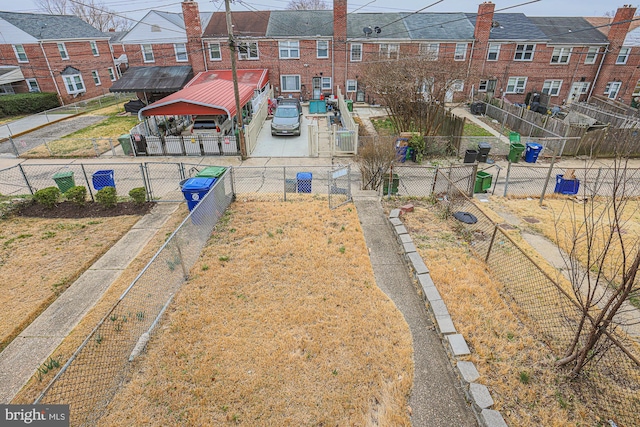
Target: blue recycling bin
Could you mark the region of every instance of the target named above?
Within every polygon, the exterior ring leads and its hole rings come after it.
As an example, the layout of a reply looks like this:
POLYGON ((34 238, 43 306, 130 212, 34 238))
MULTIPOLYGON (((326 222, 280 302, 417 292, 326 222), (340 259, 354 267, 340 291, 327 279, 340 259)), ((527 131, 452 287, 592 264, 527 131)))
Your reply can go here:
POLYGON ((94 189, 98 191, 105 187, 115 187, 114 170, 99 170, 94 172, 92 176, 92 180, 94 189))
POLYGON ((298 193, 311 193, 312 185, 312 173, 308 172, 301 172, 296 174, 297 187, 298 193))
POLYGON ((558 174, 556 177, 556 183, 554 193, 569 195, 574 195, 578 193, 579 188, 579 184, 580 184, 578 179, 572 180, 568 180, 564 179, 562 174, 558 174))
POLYGON ((187 202, 189 210, 192 211, 197 205, 211 189, 217 180, 216 178, 191 178, 186 181, 182 187, 182 191, 185 199, 187 202))
POLYGON ((525 162, 532 163, 536 163, 538 157, 543 147, 541 144, 531 142, 527 142, 529 143, 526 143, 525 158, 525 162))

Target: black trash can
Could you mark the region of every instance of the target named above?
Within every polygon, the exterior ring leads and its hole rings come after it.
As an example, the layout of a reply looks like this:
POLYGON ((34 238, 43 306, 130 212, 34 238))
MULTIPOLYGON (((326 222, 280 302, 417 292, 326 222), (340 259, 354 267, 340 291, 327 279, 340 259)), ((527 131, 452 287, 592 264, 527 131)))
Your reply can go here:
POLYGON ((491 148, 490 144, 485 142, 481 142, 479 143, 478 144, 478 154, 477 161, 480 162, 486 162, 491 148))
POLYGON ((138 154, 147 154, 147 148, 146 137, 143 135, 137 134, 133 134, 132 137, 134 143, 135 153, 138 154))
POLYGON ((470 149, 465 151, 465 155, 464 158, 463 163, 474 163, 476 160, 478 156, 478 152, 479 151, 470 149))

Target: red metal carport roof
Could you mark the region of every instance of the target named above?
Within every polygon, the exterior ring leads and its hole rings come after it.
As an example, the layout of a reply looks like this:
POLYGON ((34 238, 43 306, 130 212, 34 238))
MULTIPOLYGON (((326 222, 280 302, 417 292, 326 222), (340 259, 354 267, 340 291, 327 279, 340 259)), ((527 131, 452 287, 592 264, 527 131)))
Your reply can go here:
MULTIPOLYGON (((268 69, 239 69, 236 71, 238 83, 253 85, 254 89, 261 90, 268 82, 268 69)), ((199 73, 184 86, 185 88, 196 84, 200 84, 219 79, 231 81, 233 79, 231 70, 211 70, 199 73)))

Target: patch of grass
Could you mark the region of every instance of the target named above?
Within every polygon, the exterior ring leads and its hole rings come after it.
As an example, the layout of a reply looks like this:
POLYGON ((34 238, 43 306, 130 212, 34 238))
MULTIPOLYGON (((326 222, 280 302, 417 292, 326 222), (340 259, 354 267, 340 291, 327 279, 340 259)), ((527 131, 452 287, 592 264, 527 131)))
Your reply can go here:
POLYGON ((470 121, 465 121, 463 132, 463 136, 476 136, 480 137, 487 136, 493 136, 493 134, 487 130, 480 126, 470 121))
POLYGON ((521 371, 519 375, 519 381, 523 384, 529 384, 530 380, 530 376, 528 372, 526 371, 521 371))
POLYGON ((229 261, 229 256, 223 255, 218 257, 218 260, 222 262, 226 262, 229 261))

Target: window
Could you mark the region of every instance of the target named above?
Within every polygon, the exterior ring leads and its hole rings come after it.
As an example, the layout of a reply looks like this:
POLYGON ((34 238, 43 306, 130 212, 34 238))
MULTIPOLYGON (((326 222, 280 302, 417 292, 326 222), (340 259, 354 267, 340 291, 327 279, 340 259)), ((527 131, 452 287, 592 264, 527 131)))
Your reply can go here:
POLYGON ((487 60, 490 61, 497 61, 499 57, 500 48, 500 44, 490 43, 489 44, 488 49, 487 60))
POLYGON ((86 91, 81 75, 67 75, 63 76, 68 93, 73 95, 74 94, 81 93, 86 91))
POLYGON ((399 44, 392 44, 382 43, 384 44, 380 44, 379 53, 381 57, 391 58, 393 59, 397 59, 399 55, 399 44))
POLYGON ((616 64, 626 64, 627 61, 631 50, 631 48, 627 47, 621 47, 620 50, 616 60, 616 64))
POLYGON ((542 92, 543 94, 547 94, 551 96, 558 96, 562 82, 562 80, 545 80, 545 81, 542 88, 542 92))
POLYGON ((23 45, 13 45, 13 48, 19 63, 25 63, 29 62, 25 51, 23 45))
POLYGON ((514 60, 519 61, 532 61, 534 53, 535 48, 535 44, 518 44, 515 51, 514 60))
POLYGON ((555 47, 553 51, 551 60, 551 64, 565 64, 569 63, 570 55, 572 51, 572 48, 564 47, 555 47))
POLYGON ((279 44, 279 57, 282 59, 300 59, 299 41, 280 41, 279 44))
POLYGON ((439 43, 421 43, 419 46, 419 54, 425 57, 429 60, 435 61, 438 59, 439 47, 439 43))
POLYGON ((330 77, 322 77, 321 80, 321 89, 324 90, 331 90, 332 88, 332 78, 330 77))
POLYGON ((462 92, 464 89, 464 81, 459 79, 455 80, 454 80, 451 85, 451 89, 455 92, 462 92))
POLYGON ((596 62, 596 58, 599 51, 599 47, 590 47, 586 55, 585 60, 585 64, 593 64, 596 62))
POLYGON ((99 52, 98 50, 97 43, 94 41, 89 41, 92 53, 95 56, 99 56, 99 52))
POLYGON ((92 72, 91 70, 92 77, 96 86, 100 85, 101 84, 99 75, 97 70, 93 70, 92 72))
POLYGON ((116 78, 113 67, 112 69, 111 67, 107 68, 108 74, 111 81, 115 81, 116 79, 116 78))
POLYGON ((481 92, 486 92, 487 90, 488 84, 488 80, 480 80, 480 82, 478 86, 478 91, 481 92))
POLYGON ((524 93, 525 87, 526 87, 527 77, 510 77, 507 84, 506 93, 524 93))
POLYGON ((357 90, 357 80, 347 80, 346 83, 346 92, 356 92, 357 90))
POLYGON ((258 46, 257 42, 240 42, 238 45, 238 54, 239 59, 245 59, 252 60, 259 59, 258 46))
POLYGON ((352 43, 350 46, 350 58, 351 62, 357 62, 362 61, 362 44, 356 43, 352 43))
POLYGON ((66 49, 66 47, 64 43, 57 43, 57 45, 60 55, 63 60, 68 60, 69 58, 68 53, 66 49))
POLYGON ((40 92, 40 89, 36 79, 26 79, 26 82, 29 88, 29 92, 40 92))
POLYGON ((174 45, 175 56, 176 58, 176 62, 187 62, 188 60, 186 45, 185 43, 177 43, 175 44, 174 45))
POLYGON ((281 75, 281 92, 300 92, 300 75, 281 75))
POLYGON ((222 59, 221 56, 221 52, 220 43, 209 43, 209 56, 210 60, 215 61, 219 61, 222 59))
POLYGON ((329 56, 328 52, 329 42, 326 40, 318 40, 317 43, 317 58, 328 58, 329 56))
POLYGON ((143 60, 145 63, 154 62, 154 56, 152 46, 151 44, 145 44, 141 45, 143 60))
POLYGON ((616 99, 616 98, 621 86, 621 82, 608 82, 605 89, 604 94, 608 96, 608 98, 612 99, 616 99))
POLYGON ((454 60, 458 61, 462 61, 465 60, 466 56, 467 47, 467 43, 456 43, 456 46, 454 56, 454 60))
POLYGON ((634 97, 640 96, 640 80, 637 81, 639 82, 637 82, 632 95, 634 97))

